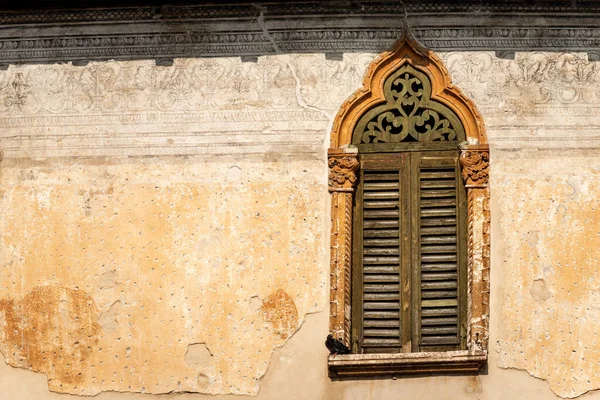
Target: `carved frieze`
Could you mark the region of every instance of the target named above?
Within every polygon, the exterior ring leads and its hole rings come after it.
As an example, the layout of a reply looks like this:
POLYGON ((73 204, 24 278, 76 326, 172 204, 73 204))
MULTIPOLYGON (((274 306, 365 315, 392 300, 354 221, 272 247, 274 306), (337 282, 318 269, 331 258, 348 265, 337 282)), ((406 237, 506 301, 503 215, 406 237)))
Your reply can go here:
POLYGON ((0 14, 0 22, 4 27, 0 29, 0 62, 9 63, 115 59, 120 60, 210 56, 230 56, 275 54, 279 52, 321 52, 330 53, 385 50, 402 35, 401 16, 406 13, 415 36, 430 48, 437 50, 559 50, 566 51, 599 50, 600 29, 593 23, 600 14, 600 8, 593 2, 556 2, 531 5, 511 2, 447 1, 430 1, 414 2, 361 2, 360 7, 315 1, 290 4, 286 2, 259 2, 251 4, 144 7, 120 7, 97 9, 4 12, 0 14), (553 24, 541 26, 538 21, 552 14, 553 24), (514 12, 509 25, 499 15, 514 12), (311 29, 303 29, 301 21, 312 20, 311 29), (85 22, 85 36, 80 30, 85 22))

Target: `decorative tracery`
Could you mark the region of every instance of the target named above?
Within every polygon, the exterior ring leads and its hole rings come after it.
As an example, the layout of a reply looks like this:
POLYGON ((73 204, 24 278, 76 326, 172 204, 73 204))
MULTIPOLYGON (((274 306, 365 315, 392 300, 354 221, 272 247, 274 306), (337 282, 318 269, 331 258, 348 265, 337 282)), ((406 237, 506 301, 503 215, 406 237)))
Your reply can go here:
POLYGON ((357 144, 409 142, 414 141, 424 142, 437 141, 463 141, 465 136, 464 130, 457 115, 445 105, 439 102, 431 100, 432 89, 430 80, 426 75, 418 71, 407 63, 384 82, 384 94, 386 103, 372 108, 364 114, 356 126, 353 137, 353 143, 357 144))

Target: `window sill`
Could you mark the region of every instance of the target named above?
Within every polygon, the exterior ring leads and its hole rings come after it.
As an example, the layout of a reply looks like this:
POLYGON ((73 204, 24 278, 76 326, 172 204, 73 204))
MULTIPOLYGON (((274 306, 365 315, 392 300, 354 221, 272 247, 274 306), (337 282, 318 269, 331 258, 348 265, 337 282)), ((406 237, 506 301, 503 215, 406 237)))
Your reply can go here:
POLYGON ((487 362, 487 352, 470 353, 466 351, 453 351, 451 352, 432 352, 389 354, 366 354, 330 355, 328 359, 329 376, 334 379, 345 378, 353 378, 383 376, 392 377, 404 375, 448 373, 475 373, 481 370, 487 362))

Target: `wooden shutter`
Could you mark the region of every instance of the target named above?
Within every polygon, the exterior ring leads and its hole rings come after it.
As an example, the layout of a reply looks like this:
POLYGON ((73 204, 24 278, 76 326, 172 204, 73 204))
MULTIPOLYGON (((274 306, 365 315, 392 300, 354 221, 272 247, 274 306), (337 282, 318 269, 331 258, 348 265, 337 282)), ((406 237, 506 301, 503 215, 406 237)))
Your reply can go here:
POLYGON ((360 180, 357 191, 355 211, 355 219, 353 293, 355 307, 353 311, 353 325, 354 337, 358 338, 355 351, 366 353, 399 352, 402 350, 402 312, 401 276, 402 244, 400 240, 402 205, 401 197, 408 187, 407 179, 402 177, 407 172, 408 160, 407 155, 362 157, 360 180))
POLYGON ((465 194, 458 164, 458 151, 413 153, 411 176, 413 184, 411 188, 413 200, 412 236, 415 245, 413 249, 413 320, 416 345, 413 351, 437 351, 456 350, 462 348, 465 338, 464 320, 466 297, 464 268, 466 251, 465 240, 466 226, 465 221, 466 213, 465 194))
POLYGON ((352 293, 352 347, 354 352, 365 353, 440 351, 463 348, 465 332, 463 327, 465 282, 461 275, 465 249, 460 239, 466 228, 464 221, 465 201, 457 161, 458 151, 432 152, 423 151, 361 155, 360 179, 355 197, 354 218, 352 293))

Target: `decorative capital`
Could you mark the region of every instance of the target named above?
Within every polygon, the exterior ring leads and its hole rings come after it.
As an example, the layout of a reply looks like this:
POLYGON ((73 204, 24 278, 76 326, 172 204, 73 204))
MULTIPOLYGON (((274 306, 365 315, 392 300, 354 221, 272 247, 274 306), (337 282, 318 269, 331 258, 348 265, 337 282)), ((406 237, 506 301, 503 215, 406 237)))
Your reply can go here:
POLYGON ((466 146, 461 149, 460 161, 462 169, 462 175, 466 187, 487 187, 489 182, 489 148, 486 146, 466 146))
POLYGON ((329 192, 352 192, 357 179, 356 173, 359 166, 358 155, 356 154, 341 153, 333 154, 330 152, 328 161, 329 169, 329 192))

